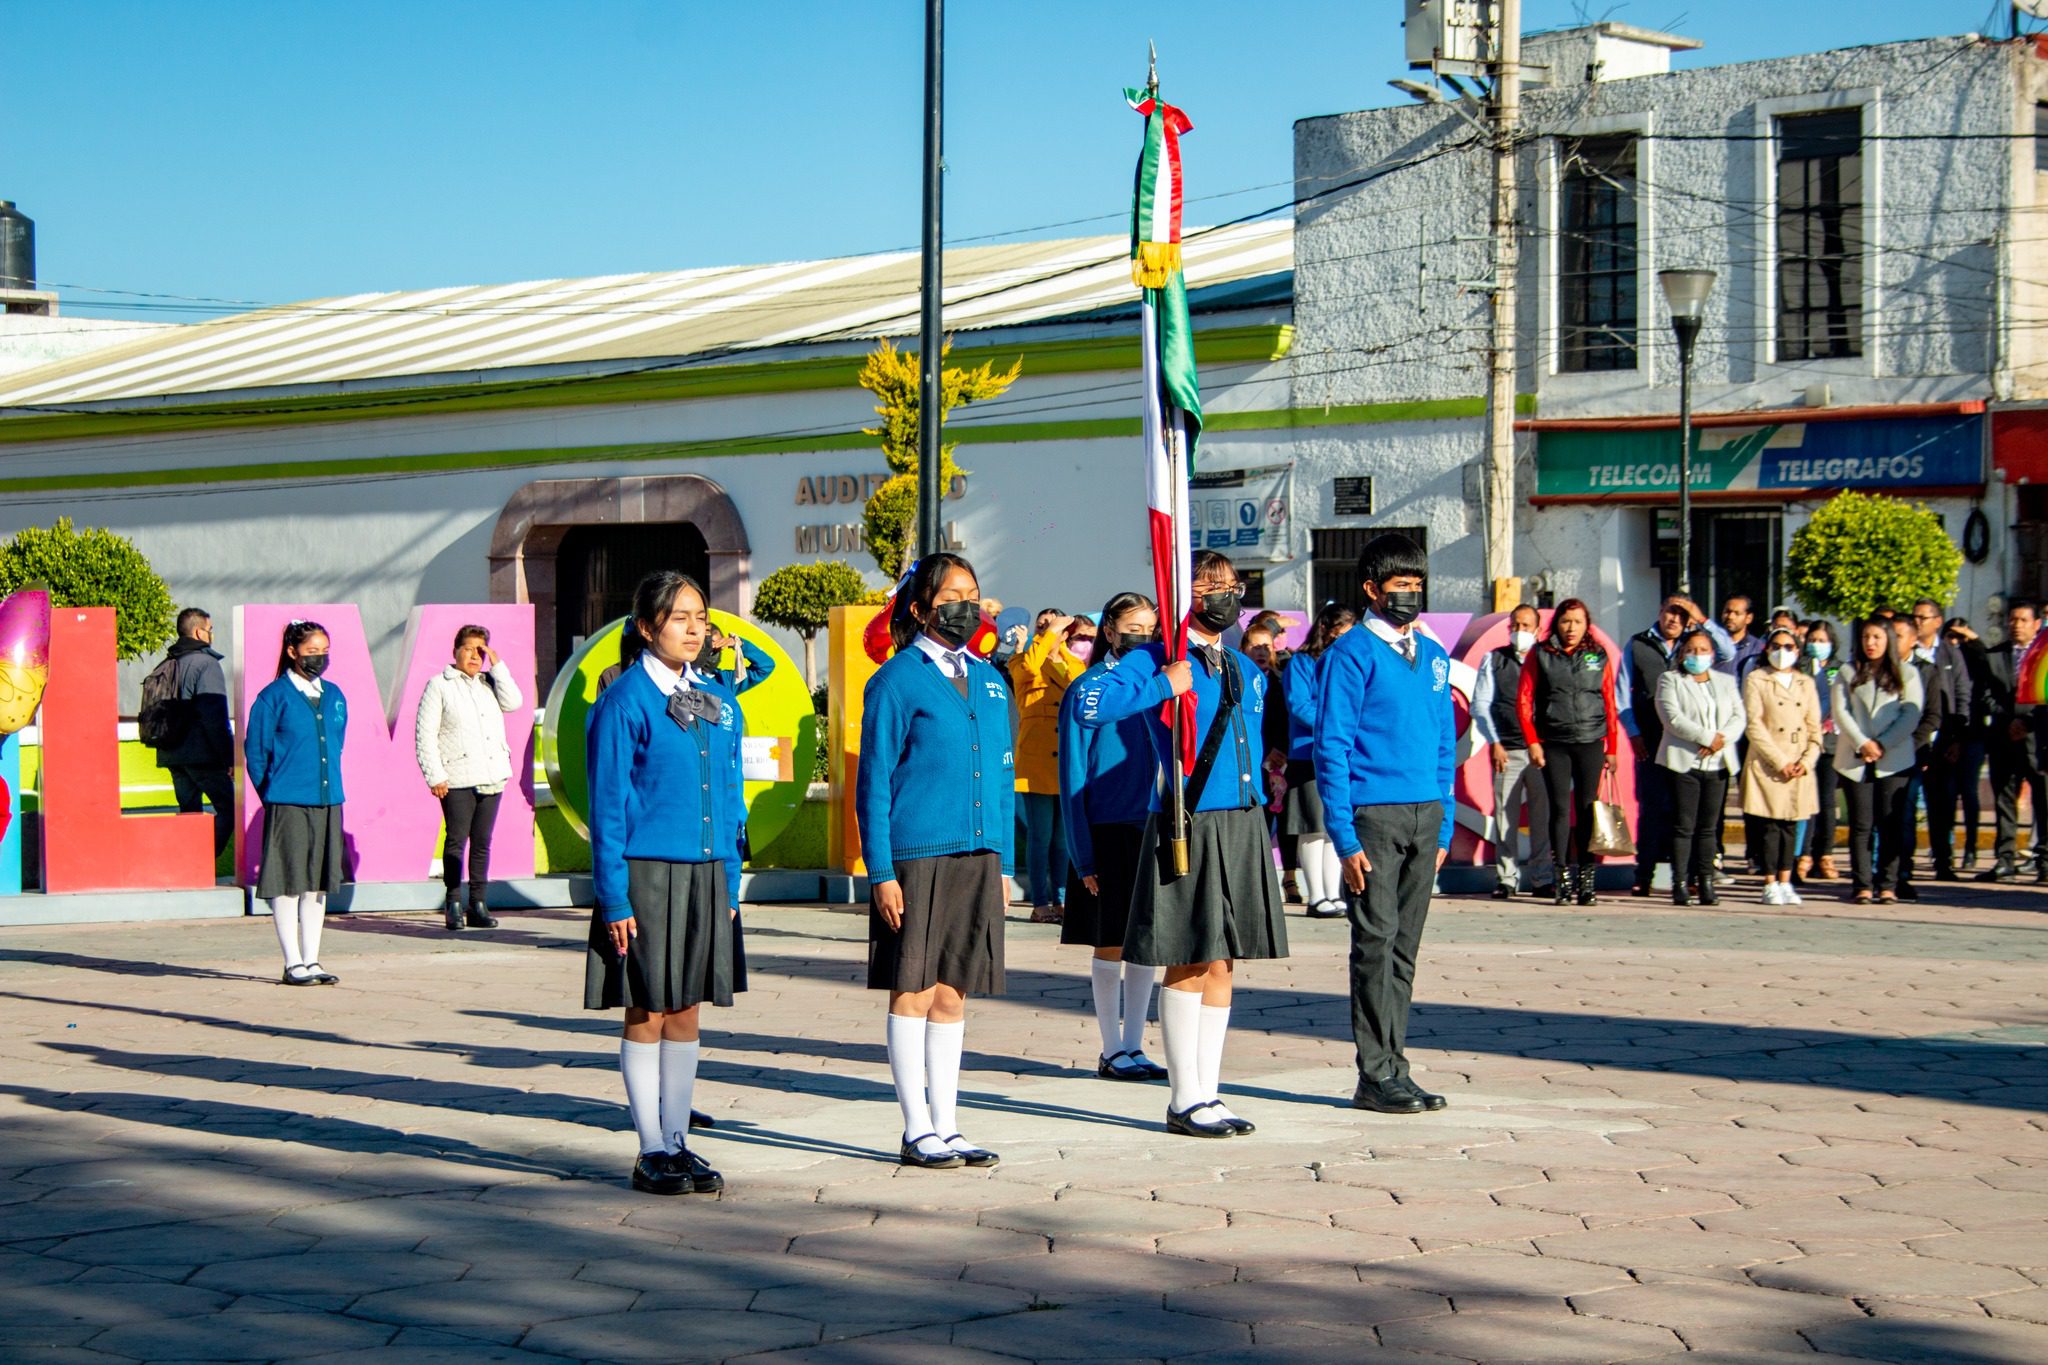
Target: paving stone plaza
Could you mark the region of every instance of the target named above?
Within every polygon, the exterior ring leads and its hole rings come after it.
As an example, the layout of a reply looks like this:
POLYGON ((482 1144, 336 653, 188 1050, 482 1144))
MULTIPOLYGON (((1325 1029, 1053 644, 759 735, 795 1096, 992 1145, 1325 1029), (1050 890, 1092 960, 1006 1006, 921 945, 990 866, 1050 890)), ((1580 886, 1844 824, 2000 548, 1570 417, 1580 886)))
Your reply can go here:
POLYGON ((813 907, 749 909, 750 993, 709 1019, 699 1101, 719 1125, 693 1142, 729 1182, 723 1197, 648 1198, 625 1185, 634 1147, 617 1070, 616 1017, 581 1012, 583 914, 535 912, 453 938, 426 915, 336 918, 323 959, 343 982, 317 991, 277 986, 271 928, 259 920, 0 930, 0 1358, 10 1362, 177 1360, 1375 1361, 2040 1362, 2048 1354, 2048 890, 1965 887, 1946 903, 1859 910, 1831 901, 1765 911, 1748 883, 1715 912, 1623 900, 1585 911, 1441 899, 1425 939, 1411 1047, 1448 1111, 1401 1118, 1353 1112, 1343 924, 1290 919, 1294 957, 1241 967, 1224 1094, 1261 1131, 1221 1142, 1162 1132, 1165 1087, 1099 1081, 1084 950, 1058 948, 1054 928, 1009 924, 1009 996, 972 1005, 963 1090, 968 1135, 1003 1154, 996 1171, 904 1171, 882 1036, 883 998, 854 984, 864 971, 865 916, 813 907))

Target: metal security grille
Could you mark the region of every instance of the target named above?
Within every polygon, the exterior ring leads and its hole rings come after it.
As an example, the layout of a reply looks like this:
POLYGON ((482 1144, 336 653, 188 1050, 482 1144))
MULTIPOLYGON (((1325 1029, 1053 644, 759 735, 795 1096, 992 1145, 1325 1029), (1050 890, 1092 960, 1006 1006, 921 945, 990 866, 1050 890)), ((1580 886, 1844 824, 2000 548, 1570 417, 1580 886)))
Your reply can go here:
POLYGON ((1863 350, 1862 301, 1864 272, 1863 167, 1859 108, 1779 118, 1777 184, 1777 359, 1781 361, 1860 356, 1863 350))
POLYGON ((1637 368, 1638 276, 1637 156, 1635 138, 1616 137, 1568 141, 1564 147, 1561 257, 1558 283, 1562 316, 1559 369, 1570 372, 1627 370, 1637 368))
MULTIPOLYGON (((1315 529, 1312 533, 1312 557, 1310 569, 1310 600, 1308 607, 1311 614, 1332 601, 1355 608, 1362 604, 1361 588, 1357 575, 1357 562, 1367 543, 1380 534, 1396 533, 1406 536, 1427 553, 1428 546, 1427 528, 1420 526, 1387 526, 1368 528, 1315 529)), ((1425 580, 1425 605, 1427 601, 1427 584, 1425 580)))

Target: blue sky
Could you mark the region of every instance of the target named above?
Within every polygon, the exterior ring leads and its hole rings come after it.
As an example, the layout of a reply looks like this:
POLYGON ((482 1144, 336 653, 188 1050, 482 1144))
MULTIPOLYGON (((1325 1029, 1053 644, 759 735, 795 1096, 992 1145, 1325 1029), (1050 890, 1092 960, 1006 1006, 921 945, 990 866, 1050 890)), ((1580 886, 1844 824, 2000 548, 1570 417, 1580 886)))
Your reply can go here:
MULTIPOLYGON (((9 58, 0 93, 0 193, 38 221, 40 275, 77 315, 192 317, 138 306, 137 293, 278 302, 344 293, 827 256, 913 246, 918 238, 922 4, 917 0, 754 0, 753 4, 574 0, 358 0, 350 5, 213 0, 0 0, 9 58)), ((1159 41, 1164 87, 1197 125, 1186 145, 1192 221, 1216 221, 1287 200, 1293 119, 1396 101, 1385 80, 1402 74, 1399 0, 1184 0, 1173 7, 1051 0, 954 0, 948 7, 948 239, 1036 228, 1043 237, 1121 231, 1138 126, 1118 92, 1142 79, 1146 38, 1159 41)), ((1868 42, 1986 30, 2005 9, 1983 0, 1861 0, 1855 5, 1774 0, 1524 0, 1528 30, 1602 17, 1686 33, 1707 43, 1680 64, 1722 63, 1868 42)))

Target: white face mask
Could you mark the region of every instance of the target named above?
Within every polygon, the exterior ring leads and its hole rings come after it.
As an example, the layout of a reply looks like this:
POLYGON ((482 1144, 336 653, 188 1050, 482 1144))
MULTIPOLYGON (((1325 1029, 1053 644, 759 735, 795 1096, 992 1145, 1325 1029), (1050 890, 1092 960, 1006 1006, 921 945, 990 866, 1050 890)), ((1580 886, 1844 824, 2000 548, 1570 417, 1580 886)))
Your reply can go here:
POLYGON ((1769 659, 1773 667, 1780 669, 1790 669, 1795 665, 1798 659, 1798 652, 1788 649, 1770 650, 1769 659))
POLYGON ((1533 632, 1522 630, 1512 631, 1511 640, 1513 647, 1517 653, 1526 653, 1532 649, 1536 641, 1536 637, 1533 632))

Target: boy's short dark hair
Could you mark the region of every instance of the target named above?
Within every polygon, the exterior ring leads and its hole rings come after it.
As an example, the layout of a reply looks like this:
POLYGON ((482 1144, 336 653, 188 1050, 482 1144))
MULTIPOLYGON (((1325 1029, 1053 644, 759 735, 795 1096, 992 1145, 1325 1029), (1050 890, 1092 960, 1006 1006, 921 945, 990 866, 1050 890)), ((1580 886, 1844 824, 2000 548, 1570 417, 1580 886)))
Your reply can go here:
POLYGON ((1412 575, 1426 578, 1428 574, 1427 558, 1423 550, 1405 535, 1389 532, 1377 536, 1367 543, 1357 561, 1358 582, 1382 584, 1393 577, 1412 575))

